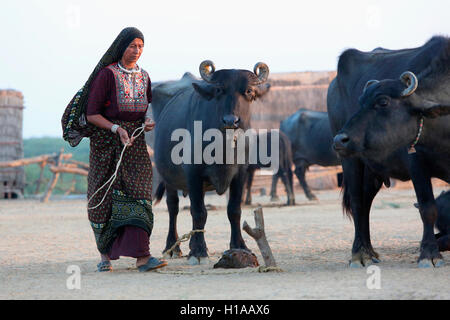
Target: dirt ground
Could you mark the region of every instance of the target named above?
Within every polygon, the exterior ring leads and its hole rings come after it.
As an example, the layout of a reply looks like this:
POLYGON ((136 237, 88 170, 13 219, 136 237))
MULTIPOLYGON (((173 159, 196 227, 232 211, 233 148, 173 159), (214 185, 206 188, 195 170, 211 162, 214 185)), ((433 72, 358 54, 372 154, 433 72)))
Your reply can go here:
MULTIPOLYGON (((134 259, 126 258, 113 262, 114 271, 110 273, 98 273, 95 268, 99 260, 92 231, 87 220, 86 200, 54 200, 45 205, 36 200, 0 201, 0 299, 266 299, 450 299, 450 253, 444 253, 445 266, 437 269, 418 269, 416 262, 418 257, 422 226, 418 210, 414 208, 415 197, 412 189, 400 190, 381 190, 374 202, 371 218, 371 230, 373 245, 382 258, 373 275, 371 269, 352 269, 348 267, 354 231, 352 222, 342 215, 339 190, 321 191, 316 193, 320 201, 308 202, 302 193, 296 195, 297 205, 293 207, 279 206, 284 202, 270 203, 268 197, 254 196, 253 201, 263 205, 267 236, 277 262, 284 272, 259 273, 256 269, 213 269, 213 265, 228 247, 230 229, 226 213, 226 197, 208 196, 206 203, 218 206, 217 210, 209 210, 205 236, 210 254, 209 264, 195 266, 188 265, 186 258, 170 260, 167 267, 155 272, 139 273, 134 265, 134 259), (77 283, 69 272, 72 265, 81 269, 79 289, 67 289, 77 283), (380 282, 372 281, 376 275, 380 282)), ((168 218, 165 202, 154 207, 155 224, 151 238, 151 251, 154 256, 160 257, 165 245, 168 218)), ((187 209, 179 212, 179 235, 191 231, 191 217, 187 209)), ((244 207, 242 220, 254 226, 253 212, 256 205, 244 207)), ((263 265, 263 260, 254 240, 244 233, 244 239, 263 265)), ((181 245, 184 254, 188 254, 188 242, 181 245)), ((181 198, 181 207, 188 205, 188 199, 181 198)), ((437 196, 443 188, 436 188, 437 196)))

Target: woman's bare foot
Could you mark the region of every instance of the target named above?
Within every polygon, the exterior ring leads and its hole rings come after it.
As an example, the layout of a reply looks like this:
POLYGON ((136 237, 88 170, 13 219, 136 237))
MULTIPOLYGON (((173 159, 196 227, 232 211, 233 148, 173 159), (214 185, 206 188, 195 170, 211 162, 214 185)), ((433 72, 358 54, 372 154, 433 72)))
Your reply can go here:
POLYGON ((109 256, 105 254, 101 254, 101 259, 102 263, 104 261, 110 261, 109 256))

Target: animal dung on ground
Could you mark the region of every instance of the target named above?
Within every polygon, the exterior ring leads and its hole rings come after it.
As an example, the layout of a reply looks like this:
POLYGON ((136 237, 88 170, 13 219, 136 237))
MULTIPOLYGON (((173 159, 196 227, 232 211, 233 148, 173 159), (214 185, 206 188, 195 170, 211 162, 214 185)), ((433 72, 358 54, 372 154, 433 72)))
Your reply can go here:
POLYGON ((231 249, 226 251, 225 251, 220 259, 214 266, 214 268, 241 268, 254 267, 258 267, 259 265, 256 255, 251 252, 247 250, 241 249, 231 249))

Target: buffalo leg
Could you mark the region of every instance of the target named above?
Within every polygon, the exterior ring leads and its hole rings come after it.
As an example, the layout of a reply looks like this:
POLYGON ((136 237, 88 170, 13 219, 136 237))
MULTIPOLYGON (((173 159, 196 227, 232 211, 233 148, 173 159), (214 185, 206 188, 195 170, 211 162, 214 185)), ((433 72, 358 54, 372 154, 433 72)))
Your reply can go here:
MULTIPOLYGON (((207 212, 205 207, 204 200, 203 181, 196 176, 195 176, 188 180, 189 188, 189 196, 191 205, 190 210, 192 218, 193 225, 192 230, 204 230, 207 218, 207 212)), ((196 232, 191 237, 189 246, 190 250, 188 257, 189 261, 191 257, 195 257, 199 260, 204 257, 208 257, 206 244, 203 232, 196 232)))
POLYGON ((352 250, 352 257, 350 263, 350 267, 361 267, 373 262, 378 262, 378 255, 374 250, 371 243, 369 218, 371 205, 374 198, 381 187, 382 183, 375 175, 358 160, 351 160, 343 159, 344 179, 344 197, 343 202, 345 210, 350 214, 353 219, 355 232, 352 250))
POLYGON ((280 169, 279 172, 279 174, 284 185, 287 196, 287 205, 295 205, 295 201, 292 188, 291 185, 292 179, 293 178, 289 179, 288 171, 287 173, 284 169, 280 169))
POLYGON ((247 191, 246 196, 245 205, 251 205, 252 201, 251 189, 253 181, 255 170, 253 169, 249 169, 247 173, 247 177, 246 181, 247 181, 246 187, 247 191))
POLYGON ((446 234, 440 234, 442 233, 438 234, 437 233, 436 238, 438 243, 439 251, 450 251, 450 235, 446 234))
POLYGON ((285 172, 286 172, 287 180, 287 187, 289 188, 287 192, 288 192, 288 205, 295 205, 295 196, 293 184, 293 173, 291 168, 289 167, 288 167, 285 172))
POLYGON ((423 223, 423 235, 420 248, 420 255, 418 261, 420 267, 438 267, 443 265, 443 258, 439 251, 438 241, 437 240, 434 233, 434 227, 438 216, 438 212, 432 188, 431 178, 427 171, 427 167, 426 163, 422 162, 420 158, 417 154, 410 155, 409 168, 419 206, 420 215, 423 223))
POLYGON ((240 225, 241 215, 241 201, 243 189, 243 184, 245 180, 245 174, 244 169, 240 169, 239 174, 234 177, 230 184, 230 196, 229 201, 227 207, 227 213, 231 228, 230 249, 244 249, 250 251, 247 247, 242 237, 240 225))
POLYGON ((270 195, 271 197, 271 201, 278 201, 279 199, 279 197, 277 195, 277 184, 279 177, 278 173, 277 173, 272 176, 272 182, 270 195))
MULTIPOLYGON (((177 218, 179 211, 179 199, 178 195, 177 190, 166 187, 166 201, 169 213, 169 230, 166 241, 166 246, 163 253, 171 248, 175 244, 178 239, 177 228, 177 218)), ((169 257, 181 257, 182 253, 178 244, 172 251, 166 254, 169 257)))
POLYGON ((306 197, 310 200, 317 200, 317 198, 311 191, 306 181, 305 177, 305 173, 308 167, 306 163, 302 161, 299 165, 296 164, 295 173, 305 193, 306 197))

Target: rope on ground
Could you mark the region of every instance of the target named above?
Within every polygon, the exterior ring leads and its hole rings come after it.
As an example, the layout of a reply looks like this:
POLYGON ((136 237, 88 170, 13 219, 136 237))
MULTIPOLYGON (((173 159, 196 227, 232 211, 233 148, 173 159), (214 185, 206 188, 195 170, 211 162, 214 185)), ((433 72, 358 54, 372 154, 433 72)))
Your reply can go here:
POLYGON ((284 270, 278 267, 270 267, 261 266, 258 268, 258 272, 260 273, 271 272, 284 272, 284 270))
POLYGON ((203 229, 199 229, 197 230, 193 230, 179 238, 171 248, 163 252, 163 254, 170 254, 175 248, 177 246, 182 242, 188 241, 195 233, 203 232, 204 234, 205 230, 203 229))

